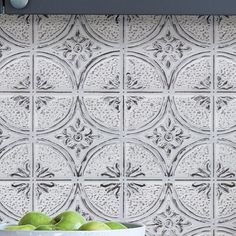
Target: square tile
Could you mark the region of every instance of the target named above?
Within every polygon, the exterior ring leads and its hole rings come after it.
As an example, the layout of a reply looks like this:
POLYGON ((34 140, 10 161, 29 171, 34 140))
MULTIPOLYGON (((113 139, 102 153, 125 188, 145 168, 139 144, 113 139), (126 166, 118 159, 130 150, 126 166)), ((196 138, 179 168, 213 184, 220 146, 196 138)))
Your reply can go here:
POLYGON ((125 186, 125 194, 126 192, 124 206, 125 212, 125 216, 130 222, 130 220, 135 221, 140 221, 143 217, 148 216, 154 212, 156 210, 157 210, 160 205, 161 199, 163 193, 162 192, 164 188, 161 182, 154 182, 134 181, 136 182, 129 181, 125 186))
POLYGON ((108 181, 104 182, 96 181, 90 182, 86 181, 81 187, 82 195, 91 212, 99 215, 103 218, 108 219, 120 219, 122 216, 122 204, 123 188, 123 184, 117 181, 108 181))
POLYGON ((37 181, 34 185, 34 192, 35 210, 42 212, 49 215, 55 215, 60 211, 66 211, 75 197, 76 186, 72 183, 67 182, 49 181, 37 181))
POLYGON ((22 181, 2 182, 1 180, 0 186, 0 190, 1 212, 3 212, 3 221, 9 221, 9 218, 12 222, 14 220, 18 220, 27 212, 32 210, 32 187, 29 181, 22 181))
POLYGON ((35 129, 39 132, 44 132, 51 129, 56 129, 53 127, 57 127, 68 120, 71 116, 71 115, 74 111, 74 109, 76 102, 76 98, 72 96, 61 94, 63 95, 59 95, 47 94, 48 95, 44 95, 40 96, 38 95, 34 97, 34 111, 35 125, 35 129))
POLYGON ((31 119, 32 113, 32 102, 31 97, 27 94, 2 94, 1 92, 0 97, 0 119, 2 120, 2 124, 5 125, 11 129, 16 131, 25 133, 30 132, 28 131, 31 130, 32 117, 31 119))

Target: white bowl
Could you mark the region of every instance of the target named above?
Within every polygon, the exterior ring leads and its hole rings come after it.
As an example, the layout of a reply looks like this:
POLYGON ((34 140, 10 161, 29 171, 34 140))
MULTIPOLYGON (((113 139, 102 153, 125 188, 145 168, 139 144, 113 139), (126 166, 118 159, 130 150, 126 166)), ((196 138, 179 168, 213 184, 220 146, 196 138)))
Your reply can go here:
POLYGON ((97 231, 5 231, 4 228, 8 225, 4 224, 0 224, 0 236, 145 236, 145 226, 141 224, 137 224, 123 223, 128 229, 121 230, 117 230, 97 231))

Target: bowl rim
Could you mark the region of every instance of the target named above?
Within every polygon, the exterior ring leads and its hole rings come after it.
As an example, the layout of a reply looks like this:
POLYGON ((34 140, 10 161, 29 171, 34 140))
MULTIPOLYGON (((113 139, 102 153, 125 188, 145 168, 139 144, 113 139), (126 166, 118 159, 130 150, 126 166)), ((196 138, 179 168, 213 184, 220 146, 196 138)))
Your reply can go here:
POLYGON ((54 230, 50 231, 44 230, 37 231, 33 230, 24 230, 8 231, 3 229, 8 226, 12 226, 16 224, 12 224, 2 223, 0 225, 0 232, 29 232, 34 234, 35 233, 53 233, 57 232, 57 233, 61 232, 65 232, 71 234, 77 232, 83 233, 88 232, 92 234, 94 233, 95 234, 99 232, 103 233, 112 231, 121 232, 126 231, 130 231, 140 229, 140 230, 143 229, 145 230, 146 226, 145 225, 141 223, 137 223, 121 222, 117 221, 117 222, 125 225, 126 226, 131 225, 136 226, 136 227, 124 229, 111 230, 107 230, 91 231, 81 231, 77 230, 71 231, 63 231, 57 230, 59 231, 54 230))

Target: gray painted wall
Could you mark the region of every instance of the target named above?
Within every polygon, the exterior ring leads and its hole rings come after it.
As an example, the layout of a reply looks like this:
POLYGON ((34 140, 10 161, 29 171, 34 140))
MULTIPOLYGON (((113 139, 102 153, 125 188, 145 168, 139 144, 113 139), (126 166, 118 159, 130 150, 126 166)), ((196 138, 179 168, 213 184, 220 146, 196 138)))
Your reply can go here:
POLYGON ((232 15, 236 14, 236 1, 234 0, 164 0, 95 0, 34 0, 29 0, 28 6, 24 9, 20 10, 16 10, 10 6, 10 0, 6 0, 6 13, 29 14, 160 14, 198 14, 202 15, 206 14, 225 15, 232 15))

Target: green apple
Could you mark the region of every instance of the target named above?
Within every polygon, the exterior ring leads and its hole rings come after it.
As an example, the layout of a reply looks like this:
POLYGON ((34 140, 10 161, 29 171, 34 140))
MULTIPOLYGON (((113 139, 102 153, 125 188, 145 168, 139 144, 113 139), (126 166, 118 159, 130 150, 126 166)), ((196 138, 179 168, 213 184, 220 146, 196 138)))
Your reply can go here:
POLYGON ((127 227, 122 224, 118 222, 106 222, 105 224, 107 225, 113 230, 127 229, 127 227))
POLYGON ((90 221, 92 222, 89 222, 85 224, 84 224, 78 229, 81 231, 96 231, 111 230, 111 228, 107 225, 105 223, 94 221, 90 221))
POLYGON ((71 211, 67 211, 60 214, 54 218, 52 219, 51 224, 55 225, 55 229, 57 230, 70 231, 76 230, 82 225, 86 223, 86 221, 84 217, 78 213, 76 212, 71 211))
POLYGON ((19 225, 27 225, 29 224, 34 226, 37 227, 41 225, 46 225, 50 224, 51 218, 44 214, 39 212, 31 212, 27 213, 25 216, 24 215, 21 219, 18 224, 19 225))
POLYGON ((20 225, 9 226, 5 228, 5 230, 10 231, 16 231, 20 230, 25 231, 35 230, 36 227, 32 225, 26 224, 28 225, 24 225, 18 226, 20 225))
POLYGON ((35 230, 40 231, 50 231, 55 230, 55 226, 53 225, 42 225, 38 226, 35 230))

